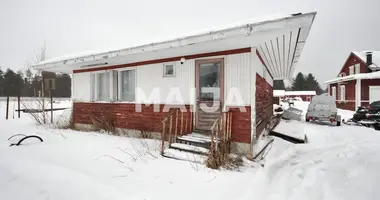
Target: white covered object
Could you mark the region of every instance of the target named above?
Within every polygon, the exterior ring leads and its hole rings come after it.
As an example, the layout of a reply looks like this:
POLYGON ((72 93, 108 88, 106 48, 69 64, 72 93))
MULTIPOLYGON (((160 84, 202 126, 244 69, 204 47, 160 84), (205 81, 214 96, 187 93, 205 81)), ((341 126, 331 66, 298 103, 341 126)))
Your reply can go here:
POLYGON ((289 109, 285 109, 282 115, 283 118, 288 119, 296 120, 300 121, 301 119, 302 114, 302 110, 292 107, 287 108, 289 109))

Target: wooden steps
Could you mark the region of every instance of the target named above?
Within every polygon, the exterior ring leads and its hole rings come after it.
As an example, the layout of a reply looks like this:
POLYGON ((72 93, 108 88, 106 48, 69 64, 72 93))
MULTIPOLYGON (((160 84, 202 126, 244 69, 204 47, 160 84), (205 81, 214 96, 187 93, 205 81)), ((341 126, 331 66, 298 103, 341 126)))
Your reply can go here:
MULTIPOLYGON (((194 156, 198 158, 198 160, 202 160, 203 161, 208 156, 210 152, 211 138, 207 135, 196 133, 186 135, 182 136, 176 138, 176 142, 172 143, 169 147, 169 148, 165 150, 163 156, 169 158, 171 158, 179 160, 184 160, 188 161, 193 162, 194 158, 193 159, 194 156)), ((214 141, 217 142, 216 138, 214 141)))

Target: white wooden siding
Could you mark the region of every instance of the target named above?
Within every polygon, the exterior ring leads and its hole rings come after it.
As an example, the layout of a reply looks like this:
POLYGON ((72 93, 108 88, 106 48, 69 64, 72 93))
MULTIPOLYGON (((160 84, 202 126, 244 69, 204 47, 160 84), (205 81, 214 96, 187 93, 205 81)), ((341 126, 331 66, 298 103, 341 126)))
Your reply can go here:
POLYGON ((72 80, 73 87, 72 85, 73 90, 72 93, 72 97, 73 101, 80 102, 89 102, 91 99, 91 93, 90 88, 91 90, 90 83, 90 73, 76 73, 72 75, 73 79, 73 82, 72 80))
MULTIPOLYGON (((187 60, 181 66, 180 62, 170 62, 175 64, 175 77, 163 77, 163 69, 164 63, 154 64, 135 67, 136 71, 136 102, 146 103, 169 104, 182 103, 195 105, 195 59, 187 60), (180 96, 184 102, 177 101, 176 97, 179 93, 180 90, 180 96)), ((268 72, 264 73, 265 68, 257 57, 255 52, 250 53, 236 54, 224 56, 210 57, 211 58, 224 58, 225 63, 224 80, 224 99, 227 106, 247 106, 251 105, 251 90, 250 86, 252 82, 251 72, 252 68, 257 68, 261 76, 264 76, 271 85, 273 84, 268 72), (233 98, 227 96, 231 91, 233 98), (237 93, 241 95, 241 99, 236 97, 237 93)), ((87 73, 77 73, 73 75, 74 88, 73 99, 77 101, 91 101, 90 74, 99 72, 89 72, 87 73)), ((201 58, 205 60, 210 58, 201 58)), ((116 70, 121 71, 123 68, 116 70)))
POLYGON ((225 106, 245 106, 250 105, 250 83, 251 57, 251 53, 244 53, 242 54, 238 54, 230 55, 226 56, 225 61, 225 95, 224 93, 225 99, 225 106))
POLYGON ((193 98, 190 98, 193 91, 189 88, 193 88, 195 83, 194 79, 195 67, 194 68, 195 62, 194 60, 188 60, 182 65, 178 62, 174 62, 175 66, 175 73, 176 73, 174 77, 163 77, 163 69, 164 63, 154 64, 144 66, 140 66, 136 67, 137 71, 137 80, 136 101, 145 103, 159 103, 161 104, 166 103, 171 104, 180 103, 189 104, 189 103, 193 104, 194 102, 193 98), (150 95, 154 96, 159 95, 156 100, 156 102, 154 102, 154 99, 149 99, 150 95), (183 99, 183 102, 179 102, 177 98, 183 99))

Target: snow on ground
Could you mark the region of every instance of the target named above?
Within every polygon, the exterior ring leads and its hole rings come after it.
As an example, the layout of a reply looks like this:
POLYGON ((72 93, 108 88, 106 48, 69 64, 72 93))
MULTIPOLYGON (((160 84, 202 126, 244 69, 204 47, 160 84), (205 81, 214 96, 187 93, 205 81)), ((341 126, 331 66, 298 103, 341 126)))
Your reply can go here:
MULTIPOLYGON (((380 183, 380 174, 378 170, 380 166, 380 132, 369 128, 344 125, 340 127, 323 124, 310 123, 294 121, 290 121, 289 124, 283 131, 291 131, 298 130, 308 135, 309 144, 302 144, 294 145, 281 140, 276 139, 271 150, 266 159, 265 167, 258 170, 251 183, 255 189, 246 193, 245 199, 346 199, 378 199, 380 192, 377 187, 380 183)), ((307 108, 307 102, 299 102, 294 105, 303 109, 307 108)), ((352 111, 339 110, 339 114, 346 115, 352 111)))
MULTIPOLYGON (((164 158, 159 155, 160 141, 111 136, 92 132, 81 132, 70 130, 53 129, 48 126, 37 126, 26 117, 5 121, 1 115, 1 128, 0 141, 0 199, 24 200, 57 199, 89 199, 94 200, 113 199, 167 199, 209 199, 227 200, 234 199, 244 200, 261 199, 346 199, 350 200, 365 199, 376 199, 380 194, 376 187, 380 184, 380 158, 380 132, 369 128, 343 125, 340 127, 323 124, 290 121, 288 126, 282 131, 302 130, 308 137, 310 143, 295 145, 280 139, 275 140, 266 158, 264 168, 257 165, 247 165, 238 171, 216 170, 206 169, 204 165, 164 158), (33 140, 24 145, 16 147, 9 147, 8 137, 14 134, 38 134, 44 139, 43 143, 33 140)), ((295 106, 303 109, 307 108, 307 102, 298 102, 295 106)))
MULTIPOLYGON (((160 157, 160 141, 136 139, 106 135, 93 132, 81 132, 70 130, 54 129, 47 126, 36 126, 32 120, 26 115, 6 121, 2 113, 0 122, 1 126, 0 143, 0 199, 27 200, 53 199, 60 200, 66 199, 75 200, 89 199, 93 200, 142 199, 214 199, 233 199, 238 195, 251 188, 251 185, 241 185, 253 177, 254 167, 242 167, 241 171, 211 170, 200 164, 160 157), (43 144, 34 139, 29 141, 24 145, 9 147, 11 142, 16 142, 19 138, 14 138, 8 142, 8 138, 15 134, 35 134, 41 136, 44 140, 43 144)), ((3 110, 4 106, 0 101, 0 109, 3 110)))

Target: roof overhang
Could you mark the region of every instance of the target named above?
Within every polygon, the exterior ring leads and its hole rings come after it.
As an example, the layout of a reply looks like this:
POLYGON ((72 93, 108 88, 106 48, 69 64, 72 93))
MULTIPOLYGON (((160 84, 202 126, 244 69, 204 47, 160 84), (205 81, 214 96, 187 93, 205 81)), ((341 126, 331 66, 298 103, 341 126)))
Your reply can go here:
POLYGON ((256 48, 260 54, 267 68, 275 80, 291 78, 307 38, 317 12, 302 14, 298 14, 270 20, 246 24, 225 29, 185 37, 161 42, 128 48, 100 52, 79 54, 46 60, 32 66, 38 70, 56 72, 72 73, 75 70, 134 63, 158 59, 177 57, 204 53, 224 51, 249 47, 256 48))
POLYGON ((338 83, 342 82, 355 80, 368 79, 380 79, 380 71, 376 71, 378 72, 366 73, 357 74, 341 77, 340 77, 324 82, 324 84, 331 84, 338 83))

